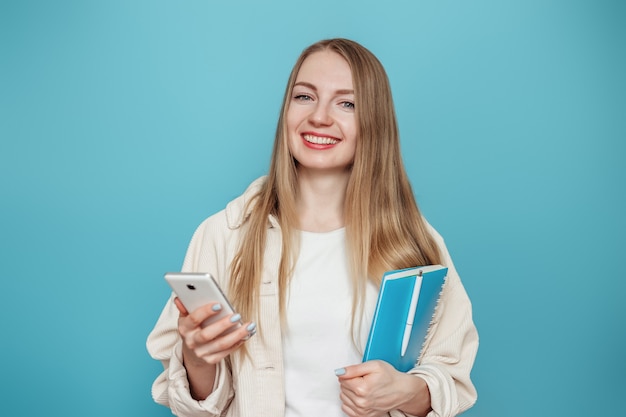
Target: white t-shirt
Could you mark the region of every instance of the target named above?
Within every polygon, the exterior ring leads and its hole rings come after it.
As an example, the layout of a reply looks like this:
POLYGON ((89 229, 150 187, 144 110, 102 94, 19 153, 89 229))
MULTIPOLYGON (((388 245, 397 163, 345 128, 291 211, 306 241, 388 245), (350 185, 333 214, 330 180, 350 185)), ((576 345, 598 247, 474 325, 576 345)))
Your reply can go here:
POLYGON ((341 406, 338 380, 334 373, 335 369, 361 362, 363 350, 376 301, 377 288, 369 282, 367 289, 365 315, 361 329, 359 351, 353 344, 351 332, 352 286, 349 276, 346 253, 345 232, 344 228, 325 233, 301 232, 301 243, 300 252, 291 282, 287 307, 287 318, 288 326, 283 337, 286 396, 286 417, 322 416, 327 417, 344 417, 341 406))

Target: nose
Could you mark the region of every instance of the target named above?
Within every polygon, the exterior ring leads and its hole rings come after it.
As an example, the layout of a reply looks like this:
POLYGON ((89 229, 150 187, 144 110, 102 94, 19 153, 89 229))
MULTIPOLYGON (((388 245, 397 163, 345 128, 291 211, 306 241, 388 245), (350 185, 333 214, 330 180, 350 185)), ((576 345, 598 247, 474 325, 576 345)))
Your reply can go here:
POLYGON ((311 113, 309 118, 311 123, 314 125, 328 125, 332 124, 332 118, 329 111, 328 107, 322 103, 318 103, 315 107, 311 113))

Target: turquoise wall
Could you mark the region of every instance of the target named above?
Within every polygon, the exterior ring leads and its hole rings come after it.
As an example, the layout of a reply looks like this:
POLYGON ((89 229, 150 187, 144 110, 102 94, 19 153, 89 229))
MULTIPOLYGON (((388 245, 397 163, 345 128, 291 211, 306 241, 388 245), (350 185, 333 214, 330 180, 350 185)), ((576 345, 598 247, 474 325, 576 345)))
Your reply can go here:
POLYGON ((498 417, 611 415, 622 408, 621 397, 626 390, 626 320, 624 266, 625 237, 626 77, 626 8, 624 2, 603 0, 450 1, 211 1, 207 0, 13 1, 0 1, 0 256, 3 301, 0 305, 4 386, 0 393, 4 416, 168 416, 170 410, 152 403, 149 385, 161 368, 145 351, 145 339, 169 293, 162 273, 180 268, 190 235, 202 219, 221 208, 254 178, 265 173, 282 94, 291 66, 303 47, 322 38, 339 36, 353 38, 371 49, 387 67, 396 102, 405 160, 421 207, 432 224, 444 235, 472 301, 482 342, 473 373, 480 400, 467 416, 498 417))

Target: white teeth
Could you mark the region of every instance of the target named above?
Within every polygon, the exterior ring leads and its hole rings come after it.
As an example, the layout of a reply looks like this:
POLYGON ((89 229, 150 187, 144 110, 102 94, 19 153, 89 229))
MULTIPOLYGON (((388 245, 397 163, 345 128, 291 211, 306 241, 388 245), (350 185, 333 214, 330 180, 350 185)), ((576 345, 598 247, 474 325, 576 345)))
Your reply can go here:
POLYGON ((339 140, 327 137, 320 137, 312 135, 304 135, 304 139, 310 143, 326 145, 333 144, 335 144, 339 142, 339 140))

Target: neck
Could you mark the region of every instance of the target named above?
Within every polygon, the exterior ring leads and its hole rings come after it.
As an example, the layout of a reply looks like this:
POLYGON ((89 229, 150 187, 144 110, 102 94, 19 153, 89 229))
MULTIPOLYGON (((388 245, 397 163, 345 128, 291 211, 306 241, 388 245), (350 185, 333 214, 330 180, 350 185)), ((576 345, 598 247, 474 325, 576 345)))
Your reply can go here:
POLYGON ((338 229, 345 225, 344 216, 344 208, 346 189, 350 173, 346 170, 339 173, 320 173, 301 170, 298 174, 298 184, 299 190, 296 202, 301 230, 313 232, 326 232, 338 229))

